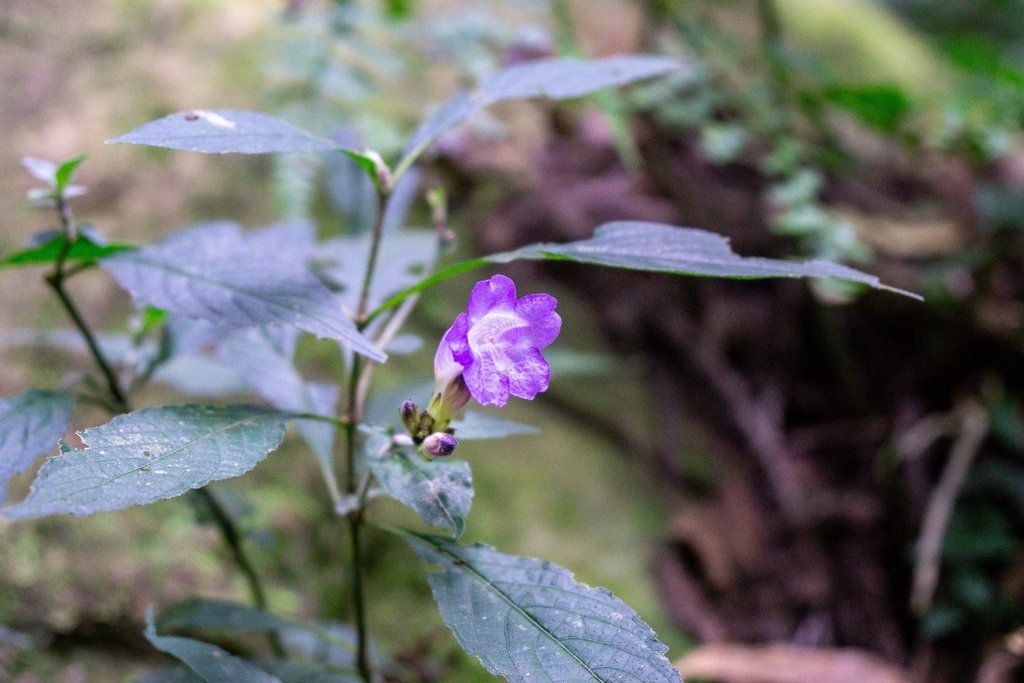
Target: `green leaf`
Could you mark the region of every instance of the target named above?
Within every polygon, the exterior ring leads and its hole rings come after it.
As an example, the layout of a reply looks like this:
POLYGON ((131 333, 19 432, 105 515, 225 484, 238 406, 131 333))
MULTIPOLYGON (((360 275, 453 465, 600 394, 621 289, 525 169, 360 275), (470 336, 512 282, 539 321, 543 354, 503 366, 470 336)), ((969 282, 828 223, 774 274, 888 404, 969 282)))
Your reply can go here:
POLYGON ((314 229, 307 223, 290 224, 244 233, 234 223, 212 223, 181 232, 152 245, 104 259, 101 265, 131 294, 138 304, 154 306, 187 316, 231 327, 253 327, 288 323, 317 335, 342 341, 359 353, 379 362, 387 359, 344 313, 343 301, 309 270, 314 229))
MULTIPOLYGON (((0 268, 16 266, 48 264, 54 262, 67 242, 62 233, 56 233, 44 243, 27 248, 0 258, 0 268)), ((81 234, 72 244, 66 256, 66 262, 92 262, 107 256, 136 249, 133 245, 117 243, 100 244, 81 234)))
POLYGON ((540 244, 528 246, 516 251, 490 257, 491 261, 501 263, 521 259, 563 260, 636 270, 663 272, 675 274, 747 279, 790 277, 833 278, 861 283, 876 288, 885 289, 916 298, 914 294, 882 285, 877 278, 845 266, 820 260, 792 262, 764 258, 739 256, 731 250, 727 238, 707 231, 639 221, 619 221, 600 226, 591 239, 563 244, 540 244))
POLYGON ((31 390, 22 394, 0 400, 0 505, 6 501, 8 483, 12 477, 28 469, 35 462, 36 458, 50 450, 67 428, 75 403, 74 396, 69 393, 31 390))
POLYGON ((412 448, 401 448, 386 450, 385 435, 369 438, 367 444, 367 461, 371 470, 386 493, 417 513, 423 521, 433 526, 447 530, 457 537, 463 532, 465 518, 469 511, 473 497, 472 478, 469 466, 465 461, 450 459, 427 460, 412 448))
POLYGON ((335 150, 337 146, 330 141, 316 136, 274 116, 256 112, 223 109, 219 110, 193 110, 176 113, 147 123, 124 135, 107 141, 108 143, 133 143, 179 150, 221 154, 228 153, 257 154, 290 152, 335 150))
POLYGON ((487 670, 510 681, 634 681, 638 683, 679 683, 680 677, 664 654, 667 649, 632 609, 605 590, 577 583, 568 570, 541 560, 508 555, 481 544, 466 547, 444 538, 400 531, 425 563, 441 568, 427 577, 444 619, 464 649, 481 660, 487 670))
POLYGON ((893 132, 910 111, 911 103, 906 93, 896 86, 881 84, 869 86, 851 86, 835 85, 826 89, 824 93, 826 100, 845 109, 859 118, 866 124, 886 132, 893 132))
POLYGON ((467 411, 461 419, 454 421, 451 425, 454 429, 457 440, 486 439, 495 439, 513 436, 537 434, 540 430, 533 426, 504 419, 489 414, 472 411, 467 411))
POLYGON ((580 97, 604 88, 619 86, 638 81, 680 71, 685 65, 676 59, 650 55, 621 55, 593 60, 580 60, 565 58, 545 59, 511 66, 490 76, 473 92, 459 94, 426 119, 407 144, 402 161, 396 166, 395 175, 400 176, 424 150, 446 132, 457 126, 479 111, 498 102, 516 99, 541 98, 558 100, 580 97))
POLYGON ((604 224, 598 228, 592 238, 564 244, 542 243, 527 246, 514 251, 495 254, 454 264, 438 271, 388 298, 368 316, 370 320, 398 305, 407 297, 460 274, 494 263, 503 264, 518 260, 558 260, 645 271, 665 272, 670 274, 745 279, 776 278, 829 278, 858 283, 921 300, 919 295, 883 284, 876 277, 839 264, 821 260, 794 262, 755 257, 743 257, 732 251, 726 237, 702 230, 641 221, 618 221, 604 224))
POLYGON ((54 175, 55 188, 58 193, 62 193, 68 186, 75 173, 79 167, 86 159, 86 155, 79 155, 63 162, 56 168, 54 175))
POLYGON ((190 598, 165 608, 155 622, 161 631, 207 630, 264 632, 285 630, 297 626, 293 622, 264 611, 242 604, 225 601, 201 598, 190 598))
POLYGON ((172 656, 181 661, 208 683, 235 683, 242 681, 249 683, 282 683, 281 679, 266 672, 254 664, 234 656, 214 645, 193 639, 174 636, 161 636, 157 634, 153 621, 152 606, 147 611, 147 621, 145 637, 155 648, 172 656))
POLYGON ((250 470, 282 441, 288 414, 252 406, 170 406, 143 410, 119 416, 105 425, 78 433, 88 448, 78 450, 61 443, 61 455, 50 459, 43 465, 27 499, 5 513, 8 518, 26 518, 62 513, 80 515, 119 509, 177 496, 213 481, 239 476, 250 470))
MULTIPOLYGON (((350 680, 350 675, 357 675, 355 659, 356 636, 350 627, 335 624, 319 625, 308 625, 294 622, 261 610, 237 603, 203 598, 191 598, 170 606, 162 612, 156 622, 159 631, 277 632, 289 650, 317 660, 308 673, 328 676, 322 679, 315 677, 307 680, 336 680, 330 676, 341 676, 341 680, 350 680)), ((284 668, 277 663, 260 661, 258 665, 286 681, 296 680, 297 670, 284 668)))

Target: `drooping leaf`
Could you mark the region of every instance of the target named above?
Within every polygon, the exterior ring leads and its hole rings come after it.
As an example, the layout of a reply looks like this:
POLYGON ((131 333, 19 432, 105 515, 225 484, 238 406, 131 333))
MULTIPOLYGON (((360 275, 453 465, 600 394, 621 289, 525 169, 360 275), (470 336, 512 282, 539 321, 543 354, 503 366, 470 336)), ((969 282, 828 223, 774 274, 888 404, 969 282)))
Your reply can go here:
POLYGON ((28 469, 39 456, 49 451, 66 430, 74 407, 74 396, 64 392, 57 392, 32 390, 21 394, 0 400, 0 505, 6 501, 8 483, 12 477, 28 469))
MULTIPOLYGON (((49 264, 55 261, 66 243, 64 235, 58 232, 41 244, 32 246, 7 255, 0 259, 0 268, 16 266, 49 264)), ((107 256, 135 249, 133 245, 118 243, 100 244, 81 234, 72 244, 65 257, 67 262, 92 262, 107 256)))
POLYGON ((839 264, 819 260, 792 262, 756 257, 741 257, 731 250, 727 238, 707 231, 639 221, 619 221, 600 226, 591 239, 563 244, 539 244, 491 257, 492 261, 501 263, 522 258, 531 259, 565 260, 628 269, 690 275, 745 279, 791 277, 833 278, 861 283, 874 288, 885 289, 916 298, 913 294, 881 284, 878 278, 839 264))
POLYGON ((6 512, 8 518, 26 518, 62 513, 80 515, 119 509, 177 496, 213 481, 239 476, 251 469, 282 441, 288 414, 253 406, 170 406, 143 410, 115 417, 110 423, 78 433, 88 448, 78 450, 61 443, 61 454, 43 464, 27 499, 6 512))
POLYGON ((267 114, 248 111, 222 109, 218 110, 192 110, 177 113, 146 123, 125 135, 106 141, 110 143, 127 143, 147 145, 179 150, 221 154, 226 153, 256 154, 332 150, 336 148, 335 144, 296 127, 284 120, 267 114))
MULTIPOLYGON (((356 636, 350 627, 335 624, 313 625, 302 624, 243 604, 219 600, 200 598, 190 598, 165 608, 156 620, 156 627, 162 632, 187 631, 236 632, 276 632, 288 650, 316 659, 316 666, 307 672, 314 677, 307 680, 336 680, 330 677, 323 679, 317 677, 323 675, 344 677, 350 674, 357 674, 355 660, 356 636)), ((279 663, 260 661, 258 665, 285 681, 294 680, 299 670, 282 668, 279 663)))
POLYGON ((443 134, 462 123, 475 113, 495 103, 508 100, 533 98, 562 99, 576 98, 605 88, 618 86, 679 71, 685 66, 673 58, 649 55, 620 55, 594 60, 581 60, 565 58, 545 59, 511 66, 490 76, 475 91, 458 95, 427 118, 411 138, 396 169, 397 176, 421 153, 443 134))
POLYGON ((605 590, 576 582, 569 571, 545 561, 508 555, 484 545, 462 546, 449 539, 401 531, 425 563, 441 568, 427 577, 444 619, 464 649, 480 659, 489 672, 514 682, 547 681, 605 681, 645 683, 679 683, 680 677, 664 654, 667 649, 632 609, 605 590))
POLYGON ((380 440, 370 438, 367 445, 367 462, 371 470, 386 493, 417 513, 423 521, 433 526, 447 530, 457 537, 463 532, 465 519, 470 509, 473 493, 471 472, 467 462, 455 459, 437 459, 429 461, 411 448, 399 448, 380 451, 380 440))
POLYGON ((233 223, 213 223, 184 231, 150 246, 104 259, 101 263, 140 305, 151 305, 176 313, 232 327, 252 327, 279 324, 291 324, 322 337, 340 340, 357 352, 378 361, 387 359, 357 328, 344 311, 342 300, 311 272, 308 263, 313 240, 312 229, 308 224, 288 225, 245 234, 233 223))
POLYGON ((452 423, 457 440, 488 439, 506 438, 512 436, 537 434, 540 430, 530 425, 519 423, 476 411, 466 411, 462 418, 452 423))
POLYGON ((183 662, 203 680, 207 683, 237 683, 242 680, 248 683, 282 683, 281 679, 268 673, 254 664, 230 654, 221 648, 214 645, 193 639, 176 636, 159 636, 153 622, 152 607, 147 612, 146 638, 155 648, 172 656, 183 662))
POLYGON ((440 270, 388 298, 368 315, 371 320, 381 313, 400 304, 407 297, 463 273, 494 263, 507 263, 517 260, 560 260, 636 270, 661 272, 683 275, 747 279, 774 278, 833 278, 889 291, 920 300, 919 295, 883 284, 876 277, 839 264, 821 260, 794 262, 765 258, 740 256, 731 250, 726 237, 702 230, 641 221, 618 221, 599 226, 592 238, 563 244, 543 243, 526 246, 516 250, 460 262, 440 270))

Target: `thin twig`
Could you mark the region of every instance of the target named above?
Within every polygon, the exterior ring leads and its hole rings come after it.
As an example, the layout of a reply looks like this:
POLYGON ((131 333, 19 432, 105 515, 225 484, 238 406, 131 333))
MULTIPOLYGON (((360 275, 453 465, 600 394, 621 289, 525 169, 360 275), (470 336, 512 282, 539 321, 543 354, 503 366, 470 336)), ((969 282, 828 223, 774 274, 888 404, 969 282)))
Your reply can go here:
POLYGON ((942 547, 948 525, 958 495, 970 466, 977 455, 988 432, 988 416, 983 407, 973 402, 963 407, 959 434, 951 447, 949 459, 929 500, 922 523, 922 529, 918 540, 910 603, 911 608, 916 615, 923 616, 930 608, 939 579, 942 547))

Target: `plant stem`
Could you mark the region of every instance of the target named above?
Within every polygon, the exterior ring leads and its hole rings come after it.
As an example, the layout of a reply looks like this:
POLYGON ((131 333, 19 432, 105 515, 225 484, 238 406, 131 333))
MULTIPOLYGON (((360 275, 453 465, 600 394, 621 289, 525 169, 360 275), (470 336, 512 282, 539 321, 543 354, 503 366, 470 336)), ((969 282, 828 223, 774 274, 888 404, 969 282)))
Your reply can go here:
POLYGON ((365 320, 367 311, 372 280, 379 255, 379 249, 383 231, 383 219, 387 201, 387 194, 382 190, 378 190, 376 213, 372 231, 370 248, 363 282, 358 303, 356 318, 357 325, 365 320))
MULTIPOLYGON (((355 626, 357 637, 357 666, 361 677, 368 683, 372 681, 373 669, 369 658, 363 578, 362 555, 360 536, 363 511, 362 506, 349 515, 349 527, 351 562, 351 587, 355 626)), ((346 494, 353 495, 357 493, 356 429, 361 416, 361 403, 358 399, 358 388, 361 371, 361 357, 353 353, 349 384, 348 404, 349 408, 348 421, 345 428, 347 464, 346 477, 346 494)))
POLYGON ((44 279, 52 289, 75 326, 85 341, 93 358, 105 380, 114 405, 122 412, 128 412, 128 402, 112 367, 103 354, 94 335, 64 287, 64 280, 67 275, 65 268, 67 258, 76 237, 73 226, 70 208, 64 196, 57 196, 56 201, 64 242, 54 264, 54 271, 44 279))
MULTIPOLYGON (((363 507, 361 506, 348 516, 351 551, 351 585, 355 628, 357 635, 357 665, 361 678, 368 683, 373 680, 373 668, 369 655, 360 533, 363 520, 363 507)), ((362 358, 353 352, 348 382, 347 423, 345 427, 346 467, 345 494, 356 495, 358 490, 357 477, 356 431, 362 417, 366 387, 361 387, 362 358)), ((366 269, 358 301, 356 323, 361 332, 366 326, 370 292, 383 234, 383 220, 390 188, 389 183, 377 182, 377 205, 366 269)))

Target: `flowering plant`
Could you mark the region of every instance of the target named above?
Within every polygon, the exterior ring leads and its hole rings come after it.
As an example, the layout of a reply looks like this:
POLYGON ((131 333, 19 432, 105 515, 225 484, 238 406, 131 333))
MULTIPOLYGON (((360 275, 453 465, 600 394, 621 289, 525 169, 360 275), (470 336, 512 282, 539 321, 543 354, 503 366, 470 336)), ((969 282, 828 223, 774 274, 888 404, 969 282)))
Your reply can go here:
MULTIPOLYGON (((230 223, 203 224, 146 246, 107 243, 73 221, 69 200, 84 189, 70 183, 83 158, 54 165, 30 159, 26 168, 46 186, 35 194, 57 211, 60 229, 0 261, 5 266, 46 265, 46 280, 82 338, 99 378, 0 399, 0 485, 27 469, 64 435, 78 399, 103 406, 114 416, 108 423, 80 431, 82 449, 60 440, 59 453, 42 464, 28 497, 0 511, 8 521, 58 514, 90 514, 182 496, 215 521, 252 595, 252 606, 206 600, 168 607, 160 620, 149 611, 145 636, 154 647, 180 660, 189 670, 156 674, 154 680, 256 681, 408 679, 394 662, 374 653, 366 619, 365 547, 387 533, 407 542, 427 566, 440 569, 427 577, 443 617, 461 645, 492 673, 513 680, 679 681, 664 646, 635 612, 608 592, 576 582, 567 570, 539 560, 509 555, 487 545, 459 543, 474 493, 469 463, 453 458, 460 415, 471 398, 485 406, 503 407, 512 396, 531 400, 549 387, 551 369, 542 352, 561 332, 555 297, 540 292, 518 297, 513 281, 501 274, 479 282, 439 343, 434 360, 435 387, 425 411, 407 400, 400 410, 407 434, 369 418, 366 404, 374 379, 421 293, 459 273, 491 263, 547 259, 679 274, 739 277, 836 277, 880 288, 877 279, 839 265, 740 258, 722 237, 697 230, 647 223, 614 223, 599 227, 593 238, 567 244, 539 244, 438 269, 422 247, 449 241, 442 206, 436 234, 397 229, 385 235, 384 222, 405 188, 418 191, 410 168, 433 141, 484 106, 502 100, 535 96, 574 97, 608 86, 675 72, 682 68, 676 60, 647 56, 624 56, 589 62, 548 60, 510 67, 484 83, 473 95, 460 95, 424 122, 392 169, 377 152, 345 148, 270 116, 253 112, 191 110, 151 122, 114 141, 215 153, 319 152, 339 156, 372 183, 376 209, 369 236, 319 242, 311 223, 287 224, 252 232, 230 223), (270 613, 263 584, 231 512, 207 485, 247 473, 281 443, 287 423, 295 423, 320 468, 333 510, 348 533, 348 625, 299 624, 270 613), (68 283, 75 273, 99 266, 130 293, 142 310, 125 339, 98 339, 78 309, 68 283), (195 372, 175 374, 174 363, 201 356, 237 379, 218 393, 234 397, 243 385, 261 405, 186 404, 134 409, 134 394, 149 381, 161 381, 188 393, 196 389, 195 372), (304 332, 335 341, 345 349, 346 380, 339 386, 308 380, 295 363, 298 338, 304 332), (160 634, 160 630, 237 630, 246 626, 271 635, 257 657, 250 659, 203 640, 160 634), (367 522, 376 497, 387 496, 411 509, 432 531, 367 522)), ((202 376, 203 396, 217 395, 211 376, 202 376)), ((505 434, 492 428, 481 436, 497 439, 505 434)))
POLYGON ((412 402, 406 402, 402 408, 403 420, 415 444, 423 444, 427 455, 451 455, 457 443, 452 435, 451 421, 458 416, 471 398, 483 405, 504 406, 510 395, 529 400, 547 389, 550 381, 550 368, 541 351, 555 340, 561 328, 561 318, 554 310, 558 302, 550 294, 539 293, 517 298, 515 284, 510 278, 499 274, 476 284, 469 297, 466 312, 460 313, 440 341, 434 360, 435 388, 427 410, 421 413, 412 402))

